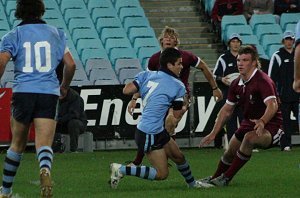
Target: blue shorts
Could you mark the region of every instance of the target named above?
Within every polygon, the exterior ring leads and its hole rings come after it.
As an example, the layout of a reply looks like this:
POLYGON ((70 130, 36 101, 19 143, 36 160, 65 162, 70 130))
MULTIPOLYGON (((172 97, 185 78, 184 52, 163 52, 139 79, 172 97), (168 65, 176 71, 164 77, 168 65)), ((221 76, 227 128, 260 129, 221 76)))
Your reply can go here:
POLYGON ((21 123, 26 124, 24 125, 30 124, 33 120, 35 118, 44 118, 55 119, 57 111, 58 100, 58 96, 56 95, 49 94, 27 93, 13 93, 12 98, 11 109, 11 113, 14 119, 21 123))
POLYGON ((170 141, 170 137, 169 133, 165 130, 157 134, 147 134, 137 129, 135 133, 135 141, 138 147, 138 151, 141 152, 147 153, 151 151, 156 150, 162 149, 164 145, 168 143, 170 141))

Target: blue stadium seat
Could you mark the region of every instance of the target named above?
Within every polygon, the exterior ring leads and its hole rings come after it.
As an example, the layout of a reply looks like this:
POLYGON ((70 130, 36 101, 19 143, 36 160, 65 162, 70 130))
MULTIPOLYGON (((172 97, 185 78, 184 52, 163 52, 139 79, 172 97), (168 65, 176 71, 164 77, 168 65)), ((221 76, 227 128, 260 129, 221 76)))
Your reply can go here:
POLYGON ((211 16, 212 10, 216 0, 204 0, 205 8, 205 12, 210 16, 211 16))
POLYGON ((147 18, 145 17, 126 17, 124 20, 124 27, 127 33, 129 32, 130 28, 135 27, 150 27, 150 24, 147 18))
POLYGON ((97 80, 112 80, 117 79, 117 77, 113 69, 111 68, 96 68, 91 70, 89 80, 94 83, 97 80))
POLYGON ((265 35, 276 34, 282 34, 282 30, 279 24, 268 24, 266 25, 258 25, 257 27, 256 34, 260 42, 262 41, 265 35))
POLYGON ((222 41, 227 42, 228 38, 234 33, 237 33, 242 36, 247 35, 253 35, 253 32, 250 26, 251 25, 230 25, 228 26, 223 39, 225 39, 222 41))
MULTIPOLYGON (((282 13, 280 17, 280 25, 283 30, 287 30, 286 29, 287 24, 297 24, 297 23, 300 19, 300 13, 282 13)), ((295 32, 295 30, 292 31, 295 32)))
POLYGON ((284 31, 290 30, 289 31, 295 32, 296 26, 298 24, 294 23, 289 23, 284 27, 286 27, 284 31))
POLYGON ((96 28, 100 35, 101 35, 103 28, 121 28, 123 27, 119 18, 117 17, 113 18, 98 18, 95 24, 96 24, 96 28))
POLYGON ((243 35, 241 36, 242 44, 245 45, 250 45, 248 44, 253 45, 258 45, 259 43, 258 39, 256 35, 243 35))
POLYGON ((109 0, 89 0, 87 3, 87 7, 90 13, 94 12, 93 11, 93 9, 98 8, 113 8, 113 5, 111 1, 109 0))
POLYGON ((283 47, 283 45, 281 44, 272 44, 274 45, 270 45, 269 50, 267 51, 267 55, 268 55, 270 59, 274 53, 279 50, 279 48, 283 47))
POLYGON ((282 43, 282 35, 280 34, 270 34, 272 35, 265 36, 261 43, 261 44, 263 47, 265 51, 269 51, 270 44, 271 45, 276 44, 281 45, 282 43))
POLYGON ((12 71, 5 71, 1 79, 1 84, 4 85, 5 85, 5 83, 9 81, 13 81, 14 79, 14 72, 12 71))
POLYGON ((102 43, 106 44, 106 40, 110 38, 127 38, 127 36, 124 29, 122 28, 103 28, 101 34, 101 39, 102 43))
POLYGON ((108 54, 110 55, 111 50, 115 48, 130 48, 132 47, 129 40, 127 39, 129 38, 109 38, 106 40, 105 47, 105 48, 108 54))
POLYGON ((6 32, 10 30, 11 29, 7 21, 7 20, 0 19, 0 31, 6 31, 6 32))
POLYGON ((123 23, 126 18, 129 17, 146 17, 146 16, 142 7, 133 7, 125 8, 127 7, 123 8, 122 8, 119 13, 119 17, 122 22, 123 23))
POLYGON ((5 11, 7 16, 10 16, 11 14, 11 12, 15 11, 16 7, 16 1, 8 1, 6 2, 6 6, 5 11))
POLYGON ((114 79, 101 79, 95 80, 94 85, 116 85, 120 84, 119 80, 116 78, 114 79))
POLYGON ((77 41, 80 39, 99 39, 99 36, 96 30, 94 29, 74 29, 72 36, 72 39, 75 45, 77 45, 77 41))
POLYGON ((142 66, 144 69, 145 71, 148 66, 148 62, 147 61, 151 56, 159 51, 160 51, 160 47, 143 47, 138 50, 138 57, 142 66))
POLYGON ((153 29, 149 27, 143 27, 139 28, 131 28, 128 35, 129 39, 132 42, 130 43, 134 43, 135 39, 138 38, 156 38, 156 37, 155 33, 153 29))
POLYGON ((43 16, 43 19, 61 19, 63 18, 61 13, 60 11, 55 9, 50 9, 52 10, 47 10, 43 16))
POLYGON ((113 7, 111 8, 95 8, 93 9, 91 14, 93 22, 96 23, 98 18, 117 18, 118 16, 115 9, 113 7))
POLYGON ((92 85, 94 84, 89 80, 72 80, 70 84, 70 86, 78 86, 78 87, 92 85))
POLYGON ((84 49, 99 49, 104 50, 104 48, 100 40, 100 39, 97 38, 93 39, 86 39, 82 38, 84 39, 79 39, 77 42, 76 48, 79 54, 81 54, 84 49))
POLYGON ((106 49, 96 49, 86 48, 88 49, 83 49, 81 55, 81 60, 84 66, 85 65, 86 65, 87 60, 89 59, 93 59, 97 58, 102 59, 109 59, 107 54, 105 50, 106 49))
POLYGON ((131 68, 124 68, 120 70, 119 73, 118 78, 119 76, 119 80, 121 84, 125 84, 125 81, 128 79, 133 79, 135 76, 136 75, 140 72, 144 70, 141 69, 131 68))
POLYGON ((139 59, 117 59, 115 65, 114 69, 117 75, 119 74, 120 70, 125 68, 136 69, 143 70, 141 65, 139 59))
POLYGON ((71 18, 69 21, 68 25, 69 31, 72 35, 74 30, 75 29, 82 29, 84 28, 89 29, 94 27, 94 25, 90 18, 71 18))
POLYGON ((53 0, 44 0, 45 8, 46 8, 46 12, 50 10, 59 10, 58 4, 59 3, 53 0))
POLYGON ((77 71, 76 69, 73 77, 72 80, 76 81, 81 80, 88 80, 87 76, 84 70, 82 69, 77 69, 77 71))
POLYGON ((132 48, 113 48, 111 51, 110 55, 110 59, 113 66, 113 68, 117 59, 128 59, 137 58, 136 53, 136 51, 132 48))
POLYGON ((68 24, 71 18, 80 18, 78 19, 90 18, 90 17, 89 13, 87 9, 67 9, 64 14, 64 18, 66 22, 66 24, 68 24))
POLYGON ((93 59, 88 59, 85 66, 85 70, 88 76, 89 76, 92 69, 94 69, 99 68, 97 69, 106 68, 112 68, 111 62, 107 59, 103 59, 95 58, 93 59))
POLYGON ((266 53, 263 48, 260 44, 254 46, 256 47, 259 57, 267 59, 269 59, 268 55, 266 55, 266 53))
POLYGON ((255 35, 256 31, 257 25, 262 24, 276 24, 276 20, 274 15, 272 14, 253 14, 250 19, 249 21, 249 25, 250 25, 255 35))
POLYGON ((61 2, 60 7, 61 13, 65 14, 65 11, 68 9, 87 9, 85 3, 84 4, 83 0, 64 0, 62 1, 61 2))
POLYGON ((134 45, 133 45, 136 50, 137 50, 138 52, 139 48, 144 47, 158 47, 159 49, 159 44, 157 39, 152 37, 153 38, 136 38, 134 42, 134 45))
POLYGON ((245 17, 243 16, 245 15, 226 15, 222 17, 221 24, 221 28, 222 34, 221 36, 223 41, 227 41, 223 39, 225 37, 225 33, 227 30, 227 26, 232 25, 247 25, 247 22, 245 17))
POLYGON ((117 13, 120 13, 120 10, 123 8, 130 8, 141 7, 139 0, 117 0, 114 5, 116 10, 117 10, 117 13))

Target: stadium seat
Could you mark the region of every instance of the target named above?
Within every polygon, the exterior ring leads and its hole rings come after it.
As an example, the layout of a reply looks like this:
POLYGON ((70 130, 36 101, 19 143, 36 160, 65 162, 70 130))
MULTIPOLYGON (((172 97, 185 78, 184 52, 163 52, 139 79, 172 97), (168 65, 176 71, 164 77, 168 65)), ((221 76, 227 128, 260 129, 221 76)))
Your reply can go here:
POLYGON ((136 50, 137 50, 138 52, 139 48, 144 47, 159 47, 159 44, 157 39, 152 37, 153 38, 136 38, 134 42, 134 45, 133 45, 136 50))
POLYGON ((43 16, 43 19, 61 19, 63 18, 60 11, 55 9, 50 9, 52 10, 47 10, 43 16))
POLYGON ((114 79, 99 79, 94 82, 94 85, 116 85, 120 84, 119 80, 116 78, 114 79))
POLYGON ((96 28, 100 36, 102 33, 103 28, 123 28, 120 20, 118 17, 114 17, 116 18, 98 18, 95 24, 96 24, 96 28))
POLYGON ((111 68, 96 68, 91 70, 89 80, 94 83, 95 83, 96 80, 112 80, 117 79, 117 77, 113 69, 111 68))
POLYGON ((73 9, 74 8, 70 9, 67 9, 64 14, 64 18, 67 25, 69 23, 70 19, 75 18, 79 19, 90 18, 90 17, 89 13, 87 9, 77 9, 79 8, 73 9))
POLYGON ((144 70, 133 68, 124 68, 120 70, 119 73, 118 78, 119 76, 119 80, 121 84, 125 84, 126 79, 134 79, 135 75, 144 70))
POLYGON ((72 80, 70 84, 70 86, 79 86, 77 87, 84 86, 93 85, 93 83, 89 80, 72 80))
POLYGON ((120 70, 125 68, 136 69, 143 70, 140 63, 139 59, 117 59, 115 65, 115 67, 114 68, 117 75, 119 74, 120 70))
POLYGON ((77 69, 77 71, 76 69, 73 77, 72 80, 76 81, 83 80, 88 80, 86 73, 83 69, 77 69))
POLYGON ((16 7, 16 1, 7 1, 6 4, 5 11, 7 16, 10 16, 12 11, 15 11, 16 7))
POLYGON ((71 18, 69 21, 68 25, 69 31, 71 34, 72 36, 74 29, 89 29, 94 27, 94 25, 90 18, 71 18))
POLYGON ((205 8, 205 13, 206 13, 210 16, 211 16, 212 10, 216 0, 204 0, 205 8))
POLYGON ((243 16, 245 15, 226 15, 222 17, 221 24, 221 28, 222 34, 221 36, 223 41, 226 41, 224 40, 225 34, 225 33, 227 30, 227 26, 230 25, 247 25, 247 22, 245 17, 243 16))
POLYGON ((124 20, 124 27, 127 33, 129 32, 130 28, 135 27, 150 27, 150 24, 147 18, 145 17, 126 17, 124 20))
POLYGON ((84 49, 89 49, 87 48, 96 49, 103 49, 104 51, 104 48, 100 40, 101 39, 95 38, 97 39, 86 39, 82 38, 84 39, 79 39, 77 42, 76 48, 79 54, 81 54, 84 49))
POLYGON ((117 59, 128 59, 137 58, 136 53, 136 51, 132 48, 113 48, 111 51, 110 55, 110 59, 113 66, 113 68, 117 59))
POLYGON ((257 25, 262 24, 276 24, 276 20, 274 15, 272 14, 253 14, 250 19, 249 21, 249 25, 250 25, 255 35, 256 31, 257 25))
POLYGON ((267 55, 268 55, 270 59, 274 53, 279 50, 279 48, 283 47, 283 45, 281 44, 272 44, 274 45, 270 45, 269 50, 267 51, 267 55))
POLYGON ((265 36, 263 40, 262 41, 261 45, 263 46, 265 51, 270 51, 267 49, 271 46, 269 45, 276 44, 281 45, 282 43, 282 35, 280 34, 275 34, 273 35, 274 34, 266 36, 265 36))
POLYGON ((109 0, 89 0, 87 3, 87 7, 90 13, 94 12, 93 11, 93 9, 98 8, 113 8, 113 5, 111 1, 109 0))
POLYGON ((12 71, 5 71, 1 79, 1 84, 4 86, 6 82, 11 81, 15 80, 14 79, 14 72, 12 71))
POLYGON ((123 24, 124 22, 124 20, 128 17, 146 17, 146 16, 142 7, 125 7, 121 9, 119 13, 119 17, 122 22, 123 24))
POLYGON ((62 14, 64 15, 66 10, 69 9, 86 9, 86 5, 84 4, 83 0, 63 0, 62 2, 61 0, 60 9, 62 14))
POLYGON ((117 0, 114 5, 116 10, 117 10, 117 13, 120 13, 120 10, 123 8, 130 8, 141 7, 139 0, 117 0))
POLYGON ((251 25, 229 25, 227 28, 226 32, 224 33, 227 33, 223 36, 225 36, 223 41, 224 41, 226 44, 228 39, 233 33, 237 33, 242 36, 247 35, 253 35, 253 32, 250 26, 251 25))
POLYGON ((115 9, 113 7, 111 8, 95 8, 93 9, 91 14, 93 22, 96 23, 98 18, 117 18, 118 16, 115 9))
POLYGON ((135 28, 131 28, 128 35, 129 39, 132 42, 130 43, 134 43, 135 39, 138 38, 156 38, 156 37, 155 33, 153 29, 149 27, 145 27, 137 28, 133 27, 135 28))
POLYGON ((112 68, 112 66, 109 60, 107 59, 103 59, 95 58, 93 59, 88 59, 85 66, 85 70, 88 76, 90 75, 90 71, 93 69, 99 68, 97 69, 106 68, 112 68))
MULTIPOLYGON (((289 24, 297 24, 297 23, 300 19, 300 13, 282 13, 280 17, 280 25, 282 29, 282 30, 286 30, 286 26, 289 24)), ((295 32, 295 30, 292 31, 295 32)))
POLYGON ((241 36, 242 44, 245 45, 249 45, 247 44, 254 45, 258 45, 259 43, 258 39, 256 35, 243 35, 241 36))
POLYGON ((284 31, 290 30, 289 31, 295 32, 296 26, 297 24, 294 23, 290 23, 285 26, 286 27, 284 31))
POLYGON ((148 62, 147 61, 151 56, 159 51, 160 51, 160 47, 143 47, 138 50, 138 57, 142 66, 144 69, 145 71, 148 66, 148 62))
POLYGON ((267 59, 269 59, 268 55, 266 55, 266 53, 263 48, 260 44, 254 46, 256 47, 259 57, 267 59))
POLYGON ((99 36, 96 30, 94 29, 74 29, 72 36, 72 39, 75 45, 77 45, 77 41, 80 39, 99 39, 99 36))
POLYGON ((50 10, 57 10, 58 12, 59 9, 58 4, 59 3, 53 0, 44 0, 45 8, 46 8, 46 12, 50 10))
POLYGON ((110 38, 127 38, 127 36, 124 29, 122 28, 103 28, 102 32, 101 33, 101 39, 102 43, 106 44, 106 40, 110 38))
POLYGON ((266 25, 258 25, 257 27, 256 34, 260 42, 261 44, 261 42, 264 37, 264 35, 277 34, 282 34, 282 30, 280 26, 278 25, 280 24, 268 24, 266 25))
POLYGON ((105 48, 108 54, 110 55, 111 50, 114 48, 130 48, 132 47, 129 40, 127 39, 129 38, 109 38, 106 40, 105 47, 105 48))
POLYGON ((85 65, 86 65, 87 60, 89 59, 93 59, 97 58, 102 59, 109 59, 107 54, 105 50, 106 49, 92 49, 88 48, 90 49, 83 49, 81 55, 81 60, 84 66, 85 65))

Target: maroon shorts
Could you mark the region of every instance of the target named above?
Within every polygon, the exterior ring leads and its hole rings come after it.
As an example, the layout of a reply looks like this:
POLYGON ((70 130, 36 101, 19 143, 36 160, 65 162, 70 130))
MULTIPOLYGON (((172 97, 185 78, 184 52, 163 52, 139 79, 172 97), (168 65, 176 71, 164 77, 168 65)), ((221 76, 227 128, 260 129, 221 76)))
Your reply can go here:
MULTIPOLYGON (((265 125, 265 129, 269 131, 272 137, 272 144, 268 147, 271 147, 279 144, 280 143, 280 139, 284 132, 282 129, 282 125, 281 124, 269 122, 265 125)), ((236 138, 240 141, 242 142, 243 139, 246 133, 254 130, 255 123, 250 121, 251 120, 243 120, 240 125, 240 126, 235 133, 236 138)))

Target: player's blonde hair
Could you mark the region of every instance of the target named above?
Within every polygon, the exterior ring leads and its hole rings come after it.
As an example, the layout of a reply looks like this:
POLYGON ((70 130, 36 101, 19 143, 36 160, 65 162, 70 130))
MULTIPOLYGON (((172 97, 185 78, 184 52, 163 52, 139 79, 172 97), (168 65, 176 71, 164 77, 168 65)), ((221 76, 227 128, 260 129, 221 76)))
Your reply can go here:
POLYGON ((179 34, 176 29, 172 28, 168 26, 165 26, 165 27, 162 31, 159 37, 158 38, 159 42, 162 48, 162 41, 165 35, 174 36, 175 36, 176 40, 176 45, 174 46, 178 46, 180 44, 179 35, 179 34))

